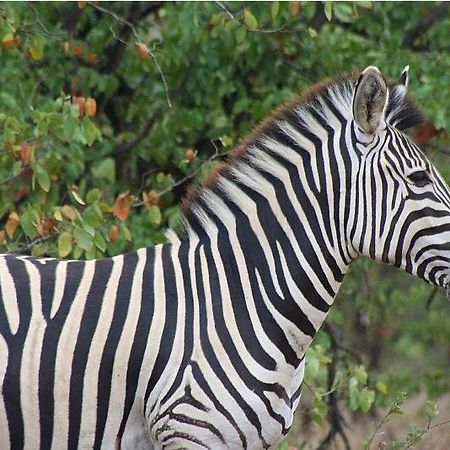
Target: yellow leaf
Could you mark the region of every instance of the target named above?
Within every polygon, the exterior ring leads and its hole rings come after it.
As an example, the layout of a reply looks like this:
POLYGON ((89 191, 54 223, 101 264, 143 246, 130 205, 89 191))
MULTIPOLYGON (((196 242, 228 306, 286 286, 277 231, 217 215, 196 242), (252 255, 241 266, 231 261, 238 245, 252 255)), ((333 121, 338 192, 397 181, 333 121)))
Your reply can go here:
POLYGON ((256 19, 254 15, 247 9, 244 9, 244 17, 243 15, 244 24, 251 30, 255 30, 258 28, 258 24, 256 19))

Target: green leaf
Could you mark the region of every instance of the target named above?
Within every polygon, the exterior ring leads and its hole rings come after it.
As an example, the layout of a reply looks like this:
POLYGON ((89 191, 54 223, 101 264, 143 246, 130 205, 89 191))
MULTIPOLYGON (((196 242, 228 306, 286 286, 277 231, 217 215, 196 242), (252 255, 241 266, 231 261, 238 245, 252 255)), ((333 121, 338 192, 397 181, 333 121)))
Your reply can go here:
POLYGON ((360 409, 364 412, 368 412, 373 403, 375 399, 375 392, 366 388, 364 388, 359 394, 359 403, 360 409))
POLYGON ((42 35, 38 34, 32 38, 29 49, 31 56, 34 61, 38 61, 42 59, 44 52, 44 45, 46 41, 46 40, 42 35))
POLYGON ((314 354, 309 354, 307 359, 306 362, 305 375, 305 379, 309 380, 310 381, 314 380, 318 374, 320 369, 320 365, 319 361, 314 354))
POLYGON ((129 230, 124 224, 122 221, 119 225, 121 233, 122 234, 123 234, 126 240, 130 242, 132 241, 132 236, 129 230))
POLYGON ((91 235, 86 231, 84 229, 76 227, 74 231, 74 236, 75 240, 80 248, 86 251, 90 251, 92 249, 93 245, 93 239, 91 235))
POLYGON ((320 426, 322 426, 324 422, 325 416, 328 410, 326 403, 321 399, 323 398, 318 397, 315 402, 313 407, 310 412, 310 416, 313 421, 320 426))
POLYGON ((371 1, 357 1, 356 4, 359 7, 367 9, 373 9, 373 2, 371 1))
POLYGON ((161 211, 159 207, 155 205, 151 206, 148 210, 148 217, 150 224, 156 226, 160 225, 162 218, 161 211))
POLYGON ((37 182, 42 189, 46 192, 49 192, 50 188, 50 179, 48 174, 46 170, 39 166, 37 167, 36 178, 37 182))
POLYGON ((332 1, 327 1, 325 2, 324 11, 325 15, 328 21, 331 21, 333 12, 333 8, 332 1))
POLYGON ((88 146, 92 146, 93 143, 101 138, 101 133, 90 118, 85 116, 84 118, 83 116, 82 124, 83 130, 86 140, 88 146))
POLYGON ((343 2, 338 2, 334 4, 333 5, 333 12, 337 19, 342 22, 345 23, 350 23, 354 21, 356 17, 354 16, 352 7, 348 4, 343 2))
POLYGON ((72 249, 72 235, 68 232, 65 231, 59 236, 58 241, 58 253, 59 257, 64 258, 68 256, 71 253, 72 249))
POLYGON ((247 30, 244 28, 242 27, 236 30, 236 40, 237 44, 240 44, 244 42, 246 36, 247 30))
POLYGON ((107 246, 106 242, 101 233, 97 232, 94 237, 94 241, 95 245, 101 252, 105 252, 107 246))
POLYGON ((39 220, 39 216, 37 212, 33 210, 29 210, 24 212, 24 213, 20 215, 20 225, 22 229, 27 236, 32 239, 36 238, 38 234, 37 233, 36 227, 39 220))
POLYGON ((384 395, 387 395, 388 391, 388 387, 387 386, 384 382, 380 381, 378 381, 375 386, 378 391, 379 392, 384 395))
POLYGON ((256 30, 258 27, 258 23, 254 15, 246 8, 245 7, 243 16, 244 24, 251 30, 256 30))
POLYGON ((356 366, 352 371, 353 374, 356 378, 360 384, 364 384, 367 382, 368 376, 366 370, 364 366, 360 365, 361 366, 356 366))
POLYGON ((437 410, 437 406, 435 401, 432 401, 428 400, 426 404, 425 411, 425 415, 429 421, 433 420, 435 418, 439 415, 439 411, 437 410))
POLYGON ((280 7, 280 2, 278 1, 273 1, 271 5, 271 12, 272 22, 273 20, 274 22, 278 15, 280 7))
POLYGON ((77 245, 76 244, 73 250, 73 258, 76 259, 80 259, 84 251, 82 248, 77 245))
POLYGON ((86 201, 88 204, 92 204, 96 202, 100 199, 101 195, 101 193, 99 189, 95 188, 92 188, 86 195, 86 201))
POLYGON ((71 142, 74 138, 75 133, 75 129, 78 128, 78 124, 76 119, 70 115, 66 115, 64 119, 64 137, 67 142, 71 142))
POLYGON ((82 217, 85 223, 94 228, 98 227, 99 226, 103 223, 103 216, 102 212, 97 204, 93 204, 93 205, 87 207, 84 211, 82 215, 82 217))
POLYGON ((114 184, 115 180, 115 162, 113 158, 105 158, 98 162, 97 165, 93 166, 91 170, 93 177, 98 180, 104 180, 109 181, 114 184))

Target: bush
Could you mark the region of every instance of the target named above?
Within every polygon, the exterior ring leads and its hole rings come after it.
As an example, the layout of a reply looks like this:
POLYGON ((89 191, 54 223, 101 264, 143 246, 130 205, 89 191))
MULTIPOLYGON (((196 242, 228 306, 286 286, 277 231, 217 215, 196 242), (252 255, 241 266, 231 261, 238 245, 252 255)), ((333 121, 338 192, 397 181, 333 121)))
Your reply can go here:
MULTIPOLYGON (((3 132, 0 138, 0 241, 5 250, 64 258, 99 258, 163 242, 165 228, 177 226, 179 218, 178 204, 188 185, 205 173, 247 132, 276 106, 318 80, 336 73, 376 65, 395 78, 407 63, 411 68, 411 94, 427 113, 430 122, 414 131, 416 138, 429 152, 449 181, 448 136, 444 129, 450 118, 448 36, 449 24, 448 4, 344 3, 158 3, 71 2, 67 3, 4 3, 1 7, 0 121, 3 132)), ((331 425, 329 440, 341 432, 338 410, 346 404, 348 408, 366 413, 399 401, 398 392, 426 391, 431 400, 449 392, 449 330, 443 294, 405 275, 363 260, 351 268, 328 323, 309 349, 306 383, 315 398, 307 414, 319 426, 328 420, 331 425)))

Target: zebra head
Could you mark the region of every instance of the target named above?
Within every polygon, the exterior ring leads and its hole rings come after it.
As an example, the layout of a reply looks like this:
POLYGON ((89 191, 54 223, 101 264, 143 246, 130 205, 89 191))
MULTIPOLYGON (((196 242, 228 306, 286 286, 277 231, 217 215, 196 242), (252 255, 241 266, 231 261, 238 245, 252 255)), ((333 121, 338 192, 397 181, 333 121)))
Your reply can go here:
POLYGON ((450 189, 434 166, 403 130, 417 122, 419 111, 405 98, 408 82, 408 66, 402 73, 398 81, 388 87, 378 68, 370 66, 363 71, 354 87, 352 103, 352 145, 359 163, 353 177, 357 215, 353 223, 350 239, 357 254, 367 256, 381 262, 394 265, 433 284, 446 288, 450 295, 450 189))

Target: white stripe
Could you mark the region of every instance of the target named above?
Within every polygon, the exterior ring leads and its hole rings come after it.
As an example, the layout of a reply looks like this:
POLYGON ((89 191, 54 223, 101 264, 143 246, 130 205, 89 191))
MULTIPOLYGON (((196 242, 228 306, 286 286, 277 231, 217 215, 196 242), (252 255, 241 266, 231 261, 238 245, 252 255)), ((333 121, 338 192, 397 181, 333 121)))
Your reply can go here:
POLYGON ((7 319, 11 333, 15 335, 18 331, 20 319, 18 303, 15 284, 4 257, 0 257, 0 288, 7 319))
POLYGON ((31 301, 32 312, 22 354, 22 361, 20 373, 20 383, 21 387, 20 400, 24 424, 25 435, 24 448, 28 449, 39 448, 40 435, 39 390, 39 372, 43 338, 46 326, 46 322, 42 313, 42 305, 40 283, 40 277, 38 269, 29 261, 23 261, 29 277, 29 286, 31 301))
POLYGON ((92 448, 94 444, 96 423, 97 421, 97 399, 104 394, 97 391, 99 371, 105 344, 110 330, 116 304, 118 287, 120 276, 123 266, 123 254, 111 259, 113 264, 109 279, 102 299, 98 299, 97 302, 101 308, 95 331, 90 346, 84 378, 83 387, 82 417, 81 418, 79 447, 92 448))
POLYGON ((54 397, 54 424, 52 445, 52 449, 57 450, 66 448, 67 444, 69 425, 69 397, 72 363, 75 347, 77 342, 79 329, 87 298, 91 285, 93 279, 95 267, 95 261, 88 261, 84 263, 84 271, 75 296, 72 303, 66 320, 64 324, 58 344, 55 366, 54 397))

